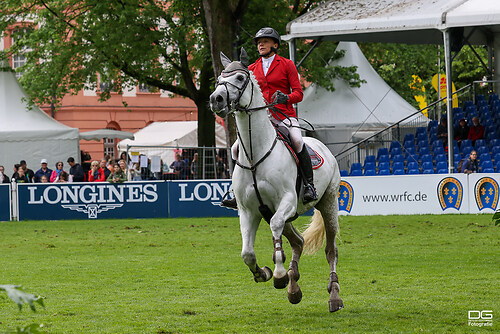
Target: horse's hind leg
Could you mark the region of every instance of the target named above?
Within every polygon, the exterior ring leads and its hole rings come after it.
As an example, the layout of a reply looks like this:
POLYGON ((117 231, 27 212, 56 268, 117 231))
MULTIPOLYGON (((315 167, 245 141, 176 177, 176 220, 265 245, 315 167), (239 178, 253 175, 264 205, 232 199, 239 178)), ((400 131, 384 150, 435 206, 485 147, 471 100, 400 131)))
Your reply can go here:
POLYGON ((273 275, 272 270, 267 267, 261 268, 257 265, 256 256, 254 250, 254 245, 256 234, 260 221, 260 217, 256 217, 248 214, 240 210, 240 227, 242 238, 242 250, 241 255, 245 263, 253 274, 255 282, 264 282, 269 280, 273 275))
POLYGON ((321 200, 316 207, 321 212, 324 221, 326 238, 326 245, 325 249, 326 257, 330 267, 330 275, 327 289, 330 294, 329 303, 329 308, 330 312, 334 312, 343 308, 343 302, 339 295, 340 288, 338 278, 336 271, 336 267, 338 259, 338 254, 335 237, 339 230, 338 217, 338 183, 336 186, 331 182, 321 200))
POLYGON ((288 288, 288 299, 292 304, 296 304, 300 302, 302 298, 302 293, 299 286, 297 282, 300 277, 298 265, 303 249, 304 240, 299 232, 295 228, 291 222, 286 223, 283 231, 283 235, 288 239, 292 248, 292 258, 289 265, 288 274, 289 281, 288 288))

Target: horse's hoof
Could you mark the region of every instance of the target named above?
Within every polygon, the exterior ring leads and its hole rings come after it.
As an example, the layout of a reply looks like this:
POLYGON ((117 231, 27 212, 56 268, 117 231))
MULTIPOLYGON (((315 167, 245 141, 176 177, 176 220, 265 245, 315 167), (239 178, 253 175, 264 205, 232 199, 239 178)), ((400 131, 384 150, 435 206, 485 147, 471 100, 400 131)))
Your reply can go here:
POLYGON ((341 299, 336 299, 338 300, 329 300, 329 311, 331 312, 335 312, 343 308, 343 303, 341 299))
POLYGON ((300 302, 302 298, 302 293, 300 288, 294 293, 288 292, 288 299, 291 304, 296 304, 300 303, 300 302))
POLYGON ((263 267, 265 268, 262 268, 265 273, 265 281, 267 281, 271 279, 272 276, 273 278, 273 273, 271 269, 267 266, 263 267))
POLYGON ((274 277, 274 287, 277 289, 283 289, 287 287, 289 281, 288 274, 287 274, 280 278, 278 278, 274 277))
POLYGON ((265 266, 265 267, 259 269, 258 274, 254 274, 254 280, 256 283, 269 281, 268 280, 272 277, 273 277, 273 273, 271 269, 269 267, 265 266))

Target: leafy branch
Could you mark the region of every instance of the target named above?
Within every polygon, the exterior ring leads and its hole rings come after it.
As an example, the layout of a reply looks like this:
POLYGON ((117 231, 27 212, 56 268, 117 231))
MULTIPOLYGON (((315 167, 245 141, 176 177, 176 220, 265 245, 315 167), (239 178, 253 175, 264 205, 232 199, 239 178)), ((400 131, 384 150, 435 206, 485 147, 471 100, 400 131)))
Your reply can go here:
POLYGON ((493 223, 494 221, 495 226, 498 225, 500 225, 500 210, 497 210, 493 216, 492 219, 493 223))
POLYGON ((23 304, 28 304, 33 312, 36 312, 36 308, 34 303, 37 303, 44 308, 43 297, 34 295, 20 290, 20 286, 12 285, 0 285, 0 290, 4 290, 9 298, 17 304, 20 310, 22 310, 23 304))

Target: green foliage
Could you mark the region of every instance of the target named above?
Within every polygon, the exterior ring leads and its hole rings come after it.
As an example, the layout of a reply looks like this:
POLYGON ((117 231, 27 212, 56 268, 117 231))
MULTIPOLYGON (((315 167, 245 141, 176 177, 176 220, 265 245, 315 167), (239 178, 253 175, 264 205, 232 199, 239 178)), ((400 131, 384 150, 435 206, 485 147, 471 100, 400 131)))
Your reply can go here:
MULTIPOLYGON (((0 266, 3 280, 21 282, 42 294, 51 296, 50 306, 35 313, 1 312, 0 334, 6 325, 25 327, 23 323, 43 323, 47 333, 279 333, 409 333, 467 333, 472 330, 467 324, 467 310, 499 309, 500 301, 497 297, 500 229, 491 224, 491 215, 452 215, 346 217, 340 218, 341 240, 337 241, 339 249, 338 274, 345 308, 333 314, 328 313, 328 294, 326 290, 329 268, 322 251, 313 256, 302 256, 300 263, 300 284, 304 297, 300 304, 292 305, 287 301, 286 290, 276 290, 271 282, 257 284, 241 258, 241 237, 237 218, 219 218, 3 222, 0 238, 0 266)), ((256 237, 255 250, 259 265, 272 267, 272 235, 268 225, 262 222, 256 237)), ((10 307, 12 302, 0 295, 0 311, 10 307)), ((308 221, 308 217, 300 217, 295 225, 302 229, 308 221)), ((481 328, 481 332, 492 333, 498 329, 495 321, 492 328, 481 328)), ((288 243, 283 243, 288 260, 292 256, 288 243)))
POLYGON ((493 223, 494 221, 495 226, 498 225, 500 225, 500 210, 497 210, 494 214, 492 218, 493 223))
POLYGON ((28 304, 33 312, 36 312, 36 308, 34 303, 37 303, 43 307, 44 307, 43 298, 40 296, 36 296, 32 294, 24 292, 25 291, 20 290, 20 286, 14 285, 0 285, 0 290, 4 290, 7 294, 9 298, 17 304, 21 311, 23 304, 28 304))

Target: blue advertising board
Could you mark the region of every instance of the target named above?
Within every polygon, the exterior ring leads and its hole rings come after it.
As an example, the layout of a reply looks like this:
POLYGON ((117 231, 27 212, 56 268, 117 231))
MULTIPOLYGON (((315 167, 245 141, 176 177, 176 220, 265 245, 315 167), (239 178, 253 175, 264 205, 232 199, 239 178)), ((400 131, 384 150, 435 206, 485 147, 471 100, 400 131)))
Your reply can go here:
POLYGON ((119 184, 104 183, 62 183, 40 184, 18 184, 19 220, 48 220, 71 219, 95 219, 118 218, 145 218, 168 217, 168 187, 165 181, 150 181, 146 182, 131 182, 119 184))
POLYGON ((10 184, 0 184, 0 221, 9 221, 11 217, 11 213, 10 192, 10 184))
POLYGON ((230 179, 227 180, 219 180, 173 181, 169 182, 169 207, 170 217, 210 217, 237 216, 237 211, 219 206, 223 197, 230 188, 232 184, 230 179))

